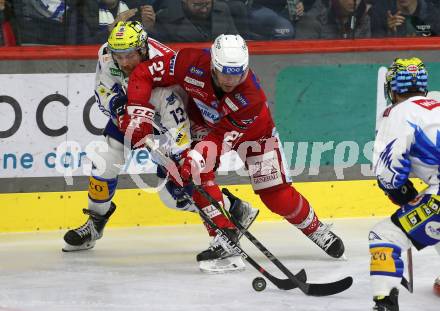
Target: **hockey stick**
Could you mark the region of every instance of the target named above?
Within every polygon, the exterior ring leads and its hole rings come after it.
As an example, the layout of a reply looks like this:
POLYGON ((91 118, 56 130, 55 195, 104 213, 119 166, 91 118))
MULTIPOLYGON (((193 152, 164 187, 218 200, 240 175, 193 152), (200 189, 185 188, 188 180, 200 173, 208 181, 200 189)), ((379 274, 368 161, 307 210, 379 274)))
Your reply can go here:
POLYGON ((413 269, 412 252, 412 248, 409 248, 407 251, 407 263, 408 275, 408 279, 407 279, 403 276, 401 281, 401 285, 405 287, 410 293, 413 293, 414 288, 413 285, 413 269))
MULTIPOLYGON (((249 231, 242 227, 240 223, 234 221, 234 224, 242 234, 246 236, 250 242, 254 244, 265 256, 287 276, 292 280, 295 285, 297 285, 304 294, 312 296, 327 296, 337 294, 347 289, 352 285, 353 281, 352 277, 347 277, 338 281, 327 283, 308 283, 295 275, 286 267, 256 238, 249 231)), ((193 184, 194 188, 201 194, 214 206, 218 209, 222 210, 218 202, 215 200, 200 186, 193 184)), ((230 194, 228 190, 224 189, 224 194, 230 194)), ((206 221, 204 215, 203 214, 202 218, 206 221)), ((209 224, 213 223, 210 218, 209 224)), ((217 230, 218 226, 214 226, 217 230)))
MULTIPOLYGON (((202 218, 210 227, 215 229, 216 234, 220 236, 230 249, 237 253, 258 271, 280 289, 285 290, 289 290, 298 287, 296 283, 290 277, 287 279, 280 279, 274 276, 267 271, 251 257, 238 245, 232 241, 230 237, 223 229, 219 228, 199 206, 195 204, 190 195, 186 193, 184 193, 185 198, 191 201, 196 207, 199 211, 199 213, 202 218)), ((299 280, 306 280, 306 274, 304 268, 296 275, 291 275, 299 280)), ((269 259, 273 260, 273 259, 277 260, 276 257, 269 253, 271 257, 264 253, 269 259)))
MULTIPOLYGON (((303 268, 296 276, 288 269, 260 242, 248 231, 242 227, 239 223, 234 223, 240 232, 244 235, 276 266, 290 279, 281 279, 277 278, 268 272, 244 251, 241 247, 234 243, 228 234, 214 223, 208 215, 196 204, 194 204, 199 211, 199 214, 208 225, 215 229, 216 233, 221 236, 226 244, 248 262, 275 285, 281 289, 287 290, 299 287, 304 294, 312 296, 326 296, 336 294, 346 290, 352 285, 353 281, 352 277, 347 277, 341 280, 331 283, 315 284, 306 282, 306 274, 303 268)), ((147 139, 146 144, 149 149, 161 158, 161 162, 168 163, 166 167, 172 167, 174 163, 170 163, 172 160, 165 155, 158 149, 154 147, 154 143, 147 139)), ((192 183, 195 189, 202 195, 216 208, 220 211, 223 210, 217 201, 212 198, 202 187, 192 183)), ((184 198, 194 203, 192 196, 184 191, 184 198)))
MULTIPOLYGON (((270 274, 246 253, 241 247, 234 243, 225 231, 218 227, 204 211, 196 204, 194 204, 199 211, 200 217, 210 226, 215 229, 216 233, 223 237, 226 243, 275 285, 281 289, 287 290, 299 287, 304 294, 312 296, 326 296, 336 294, 346 290, 352 285, 353 281, 352 277, 347 277, 335 282, 318 284, 306 282, 306 274, 303 268, 296 276, 286 267, 258 240, 248 231, 238 223, 234 223, 240 232, 244 235, 276 266, 290 279, 279 279, 270 274)), ((154 152, 159 157, 166 167, 171 167, 175 166, 173 161, 159 150, 151 140, 146 139, 145 143, 150 152, 154 152)), ((201 187, 191 182, 195 189, 202 195, 216 208, 220 211, 224 211, 216 200, 215 200, 201 187)), ((184 191, 184 197, 193 203, 192 196, 184 191)))
MULTIPOLYGON (((290 279, 281 279, 274 276, 267 271, 243 250, 240 246, 233 242, 226 232, 217 226, 211 219, 194 201, 191 195, 186 192, 183 192, 184 198, 190 201, 197 208, 202 219, 210 226, 215 229, 216 233, 222 237, 226 244, 236 252, 264 276, 280 289, 285 290, 289 290, 297 288, 297 284, 290 279)), ((174 161, 164 154, 160 149, 155 146, 154 142, 149 139, 146 139, 145 144, 149 151, 154 153, 158 157, 160 158, 161 163, 165 168, 169 168, 175 166, 174 161)), ((305 283, 307 277, 304 268, 294 276, 305 283)), ((215 207, 219 207, 217 201, 215 207)), ((212 199, 212 197, 208 196, 212 199)), ((271 255, 275 258, 275 256, 271 255)))

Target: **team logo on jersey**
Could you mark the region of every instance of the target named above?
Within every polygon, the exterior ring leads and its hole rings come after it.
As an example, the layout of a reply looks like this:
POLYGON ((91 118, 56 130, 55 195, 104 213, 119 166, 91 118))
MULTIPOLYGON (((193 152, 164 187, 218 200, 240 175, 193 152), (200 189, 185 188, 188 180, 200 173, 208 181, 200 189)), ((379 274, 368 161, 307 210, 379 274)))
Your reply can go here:
POLYGON ((430 222, 428 222, 425 227, 425 231, 428 236, 436 240, 440 240, 440 222, 432 221, 430 222))
POLYGON ((173 91, 170 96, 166 97, 166 105, 169 106, 173 105, 176 102, 177 98, 175 94, 174 93, 173 91))
POLYGON ((170 64, 169 73, 172 77, 174 75, 175 67, 176 55, 173 55, 171 59, 170 60, 170 64))
POLYGON ((195 98, 194 97, 194 101, 202 115, 204 119, 210 123, 217 123, 220 119, 220 115, 218 111, 207 105, 201 101, 195 98))
POLYGON ((123 72, 121 70, 114 68, 110 68, 110 74, 113 76, 117 76, 121 77, 123 76, 123 72))
POLYGON ((217 109, 219 104, 217 100, 213 100, 212 102, 211 100, 211 106, 215 108, 216 109, 217 109))
POLYGON ((200 77, 204 75, 204 70, 200 68, 194 67, 196 66, 191 66, 189 70, 188 69, 189 73, 190 73, 200 77))
POLYGON ((190 84, 203 88, 205 84, 205 82, 200 81, 187 76, 184 79, 184 81, 190 84))

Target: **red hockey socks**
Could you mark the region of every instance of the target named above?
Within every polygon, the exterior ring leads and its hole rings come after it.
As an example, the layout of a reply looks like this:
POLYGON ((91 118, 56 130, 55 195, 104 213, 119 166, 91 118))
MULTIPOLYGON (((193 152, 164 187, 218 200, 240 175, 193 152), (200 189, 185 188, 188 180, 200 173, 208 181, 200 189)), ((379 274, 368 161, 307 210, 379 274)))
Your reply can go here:
POLYGON ((274 191, 264 191, 260 193, 260 197, 263 202, 271 211, 284 217, 286 220, 294 225, 306 235, 309 235, 317 230, 319 225, 319 221, 313 209, 305 197, 304 197, 291 186, 286 184, 274 191))
MULTIPOLYGON (((231 221, 220 211, 214 206, 201 194, 197 191, 194 191, 193 198, 195 202, 211 219, 219 228, 235 228, 231 221)), ((203 188, 213 199, 220 203, 223 208, 224 205, 223 200, 223 196, 218 185, 214 185, 206 186, 206 184, 203 188)), ((207 229, 210 236, 216 236, 215 230, 205 223, 207 229)))

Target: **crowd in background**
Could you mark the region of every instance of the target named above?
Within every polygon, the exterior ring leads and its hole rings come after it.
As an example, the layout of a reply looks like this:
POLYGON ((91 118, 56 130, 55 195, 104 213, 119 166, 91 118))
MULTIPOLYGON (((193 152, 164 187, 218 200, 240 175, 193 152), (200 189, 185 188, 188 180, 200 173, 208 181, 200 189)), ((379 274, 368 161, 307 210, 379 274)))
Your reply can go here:
POLYGON ((356 38, 389 37, 434 36, 440 35, 440 0, 0 0, 0 45, 46 45, 101 44, 106 41, 109 31, 118 21, 133 20, 140 20, 152 38, 165 42, 201 42, 210 41, 222 33, 234 34, 239 33, 248 40, 321 39, 349 39, 356 38))

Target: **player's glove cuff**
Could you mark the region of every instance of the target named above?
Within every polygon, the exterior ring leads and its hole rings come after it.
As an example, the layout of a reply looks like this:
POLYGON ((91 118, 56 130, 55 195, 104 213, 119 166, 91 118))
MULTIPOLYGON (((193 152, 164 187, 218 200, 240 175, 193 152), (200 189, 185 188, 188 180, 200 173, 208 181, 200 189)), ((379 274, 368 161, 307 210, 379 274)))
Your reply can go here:
POLYGON ((387 189, 378 179, 378 184, 379 186, 386 194, 394 204, 401 206, 407 204, 416 198, 418 194, 418 192, 415 188, 412 182, 408 179, 400 188, 394 189, 387 189))

